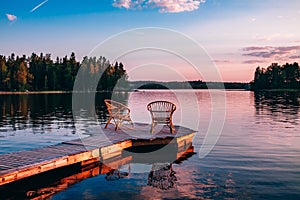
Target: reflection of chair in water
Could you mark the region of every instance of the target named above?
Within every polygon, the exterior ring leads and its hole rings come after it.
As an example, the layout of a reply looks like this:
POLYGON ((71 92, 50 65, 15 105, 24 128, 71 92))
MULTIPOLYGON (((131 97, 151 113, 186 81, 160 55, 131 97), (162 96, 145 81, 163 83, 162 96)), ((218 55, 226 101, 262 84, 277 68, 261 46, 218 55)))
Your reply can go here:
POLYGON ((104 101, 106 105, 108 113, 109 113, 109 118, 105 126, 106 129, 109 124, 114 124, 115 126, 115 132, 121 124, 125 121, 130 122, 133 127, 133 123, 130 116, 130 109, 126 106, 118 102, 112 100, 106 99, 104 101), (110 121, 113 120, 113 123, 110 121))
POLYGON ((126 177, 130 174, 129 173, 125 172, 120 172, 119 170, 115 169, 115 170, 113 169, 107 173, 105 179, 109 181, 120 180, 118 179, 126 177))
POLYGON ((165 124, 169 126, 171 134, 172 132, 173 134, 175 130, 172 118, 173 114, 176 109, 176 105, 174 103, 166 101, 155 101, 153 102, 152 102, 147 105, 147 109, 150 111, 152 119, 151 133, 155 132, 154 131, 154 126, 157 124, 165 124))
POLYGON ((172 162, 171 164, 167 164, 166 163, 162 164, 154 164, 150 173, 149 172, 148 181, 148 185, 151 186, 162 189, 163 190, 167 190, 171 188, 175 187, 177 179, 175 175, 177 173, 173 170, 172 166, 172 162))

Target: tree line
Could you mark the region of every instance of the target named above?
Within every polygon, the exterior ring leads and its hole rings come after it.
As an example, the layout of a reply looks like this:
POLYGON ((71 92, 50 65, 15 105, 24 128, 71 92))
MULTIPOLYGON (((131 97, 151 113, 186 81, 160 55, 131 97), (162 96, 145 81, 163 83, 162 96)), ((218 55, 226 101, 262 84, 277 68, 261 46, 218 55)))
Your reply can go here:
POLYGON ((137 89, 135 88, 142 89, 238 89, 240 90, 249 89, 249 83, 228 82, 207 82, 199 80, 195 81, 181 81, 183 82, 175 81, 168 82, 150 81, 134 81, 130 82, 130 89, 137 89))
POLYGON ((273 89, 300 89, 300 68, 298 63, 296 62, 295 62, 291 64, 287 63, 283 65, 282 66, 277 63, 273 63, 269 66, 267 68, 263 68, 257 67, 255 71, 254 78, 254 79, 251 83, 251 88, 255 91, 273 89))
POLYGON ((21 57, 17 56, 13 53, 7 57, 0 55, 0 91, 55 91, 53 90, 69 91, 73 90, 73 85, 80 67, 82 67, 80 75, 81 75, 80 79, 83 83, 80 89, 85 90, 92 90, 93 86, 92 84, 96 84, 98 90, 112 90, 116 84, 120 87, 126 87, 128 83, 127 79, 128 79, 126 71, 122 63, 111 64, 105 57, 101 56, 98 58, 85 56, 81 62, 81 63, 76 60, 75 53, 71 53, 70 57, 66 56, 62 58, 58 57, 53 61, 50 54, 42 54, 38 55, 33 52, 29 58, 25 54, 21 57), (117 84, 118 80, 122 83, 117 84))

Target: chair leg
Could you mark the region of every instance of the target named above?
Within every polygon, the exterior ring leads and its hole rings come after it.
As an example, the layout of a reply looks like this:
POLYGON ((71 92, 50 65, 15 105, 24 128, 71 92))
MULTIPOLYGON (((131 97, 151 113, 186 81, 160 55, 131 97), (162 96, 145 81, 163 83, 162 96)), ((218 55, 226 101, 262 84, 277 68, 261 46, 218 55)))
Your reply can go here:
POLYGON ((134 126, 134 124, 132 120, 130 118, 130 122, 132 126, 133 128, 134 126))
POLYGON ((120 119, 118 120, 116 120, 115 123, 115 131, 117 131, 117 130, 121 124, 122 122, 122 120, 120 119))
POLYGON ((151 125, 151 130, 150 131, 152 135, 154 132, 155 123, 153 121, 151 125))
POLYGON ((107 122, 105 126, 105 130, 107 128, 110 123, 110 122, 112 119, 112 117, 110 117, 107 122))
POLYGON ((176 131, 175 130, 173 123, 171 121, 169 128, 170 126, 170 131, 172 134, 176 131))

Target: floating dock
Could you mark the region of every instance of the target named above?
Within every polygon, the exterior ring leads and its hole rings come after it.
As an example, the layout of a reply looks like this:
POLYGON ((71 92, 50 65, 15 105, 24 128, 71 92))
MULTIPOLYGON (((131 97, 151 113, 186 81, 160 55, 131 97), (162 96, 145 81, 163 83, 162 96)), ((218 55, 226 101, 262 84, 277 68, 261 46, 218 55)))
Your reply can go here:
MULTIPOLYGON (((195 131, 185 127, 179 126, 175 126, 175 133, 171 134, 168 127, 161 127, 157 126, 158 132, 153 134, 150 133, 150 125, 146 124, 135 124, 132 129, 120 127, 122 128, 114 132, 114 126, 109 126, 107 130, 99 126, 98 129, 93 129, 90 136, 80 139, 64 142, 59 144, 36 149, 10 153, 6 154, 0 154, 0 186, 52 170, 57 169, 79 163, 86 165, 98 161, 109 164, 112 159, 121 155, 122 151, 127 148, 154 145, 164 145, 171 144, 176 145, 178 152, 184 152, 184 150, 189 148, 195 133, 195 131)), ((144 159, 151 160, 151 155, 154 162, 158 158, 150 153, 149 155, 143 155, 144 159)), ((177 158, 169 158, 173 160, 177 158)))

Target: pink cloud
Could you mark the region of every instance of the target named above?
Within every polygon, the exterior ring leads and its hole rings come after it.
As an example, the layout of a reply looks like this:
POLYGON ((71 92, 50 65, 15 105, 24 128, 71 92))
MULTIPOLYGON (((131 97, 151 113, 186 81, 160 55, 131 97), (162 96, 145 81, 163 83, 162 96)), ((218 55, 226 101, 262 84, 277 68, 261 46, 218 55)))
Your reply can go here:
POLYGON ((127 9, 131 8, 132 4, 131 0, 114 0, 113 6, 115 7, 122 8, 122 7, 127 9))
POLYGON ((15 21, 17 18, 17 16, 10 14, 6 14, 8 20, 11 21, 15 21))
POLYGON ((200 4, 205 3, 206 0, 114 0, 113 6, 121 8, 132 9, 154 8, 158 8, 160 13, 176 13, 197 10, 200 6, 200 4))
POLYGON ((200 4, 205 2, 205 0, 149 0, 148 3, 148 4, 153 6, 159 8, 159 11, 165 13, 177 13, 181 12, 197 10, 199 8, 200 4))
POLYGON ((242 54, 245 56, 257 57, 262 58, 287 58, 295 55, 299 55, 298 52, 300 50, 300 46, 276 46, 278 47, 271 46, 267 46, 261 47, 253 46, 251 47, 247 47, 242 49, 242 51, 247 52, 247 53, 242 54))
POLYGON ((241 50, 245 53, 242 54, 243 56, 255 58, 256 59, 250 59, 243 62, 245 64, 254 64, 266 62, 273 62, 277 61, 282 62, 287 62, 295 60, 300 58, 299 54, 300 50, 300 46, 296 46, 264 46, 260 47, 256 46, 252 46, 244 48, 241 50))

